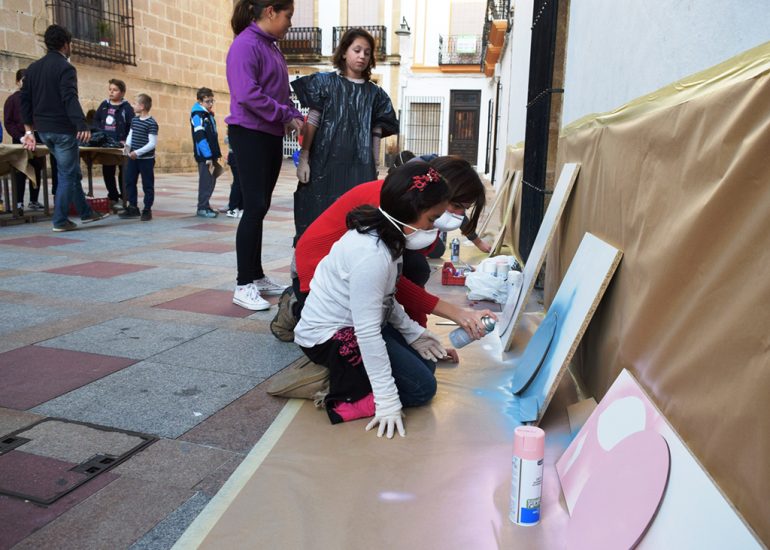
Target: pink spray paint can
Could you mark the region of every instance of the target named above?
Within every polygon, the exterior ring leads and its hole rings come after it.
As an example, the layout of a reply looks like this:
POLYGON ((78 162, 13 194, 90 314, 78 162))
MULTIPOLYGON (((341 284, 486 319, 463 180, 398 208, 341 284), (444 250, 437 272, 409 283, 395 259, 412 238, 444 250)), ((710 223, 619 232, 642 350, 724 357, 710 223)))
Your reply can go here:
POLYGON ((543 474, 545 432, 540 428, 532 426, 520 426, 515 429, 514 434, 512 469, 512 484, 509 519, 514 523, 525 526, 536 525, 540 520, 540 514, 543 474))

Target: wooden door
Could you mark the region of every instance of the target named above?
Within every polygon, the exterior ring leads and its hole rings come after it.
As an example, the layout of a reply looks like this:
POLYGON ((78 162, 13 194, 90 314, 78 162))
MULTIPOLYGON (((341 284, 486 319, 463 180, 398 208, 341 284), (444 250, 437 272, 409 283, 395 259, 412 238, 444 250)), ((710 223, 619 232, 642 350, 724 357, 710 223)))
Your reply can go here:
POLYGON ((481 91, 477 90, 451 90, 450 95, 450 121, 448 154, 460 156, 475 166, 478 159, 479 127, 481 91))

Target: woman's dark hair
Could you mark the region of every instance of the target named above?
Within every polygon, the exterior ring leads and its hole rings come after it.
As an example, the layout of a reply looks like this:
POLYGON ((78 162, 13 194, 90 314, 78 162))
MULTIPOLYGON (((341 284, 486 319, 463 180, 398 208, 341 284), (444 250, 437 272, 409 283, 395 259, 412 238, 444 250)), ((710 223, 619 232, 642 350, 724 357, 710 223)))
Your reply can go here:
POLYGON ((252 21, 257 21, 261 18, 263 9, 272 6, 274 10, 278 12, 287 10, 293 7, 293 0, 238 0, 235 5, 231 20, 231 28, 236 36, 248 27, 252 21))
POLYGON ((485 206, 486 200, 486 194, 484 186, 480 178, 468 161, 456 156, 440 156, 431 161, 430 165, 438 171, 448 182, 450 193, 449 201, 453 204, 471 204, 472 211, 466 215, 469 221, 462 226, 462 234, 467 235, 475 232, 481 214, 485 206))
POLYGON ((357 38, 363 38, 368 41, 371 49, 371 54, 368 66, 362 72, 362 76, 366 81, 370 80, 372 69, 376 67, 375 54, 375 41, 371 34, 365 30, 360 28, 352 28, 344 33, 333 55, 332 61, 335 68, 344 73, 347 64, 343 58, 348 49, 357 38))
POLYGON ((19 69, 16 71, 15 78, 16 82, 20 81, 24 78, 26 73, 26 69, 19 69))
MULTIPOLYGON (((429 164, 422 161, 413 161, 399 168, 385 178, 380 194, 380 207, 395 219, 408 224, 415 223, 423 212, 447 200, 449 195, 449 188, 443 176, 437 181, 432 181, 420 189, 410 189, 415 184, 413 177, 426 175, 431 168, 429 164)), ((346 222, 348 229, 354 229, 360 233, 376 233, 389 249, 394 260, 402 255, 405 245, 405 238, 402 232, 376 208, 364 204, 352 210, 347 216, 346 222)))
POLYGON ((48 51, 60 51, 64 46, 72 41, 72 34, 65 28, 55 24, 51 24, 46 30, 44 34, 44 42, 48 51))

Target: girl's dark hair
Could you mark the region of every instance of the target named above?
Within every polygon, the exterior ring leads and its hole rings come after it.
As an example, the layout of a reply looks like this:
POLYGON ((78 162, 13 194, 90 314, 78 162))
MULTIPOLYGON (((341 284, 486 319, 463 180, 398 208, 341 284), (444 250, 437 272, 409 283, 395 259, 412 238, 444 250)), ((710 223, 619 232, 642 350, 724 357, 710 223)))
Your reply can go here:
POLYGON ((486 200, 486 194, 484 186, 480 178, 468 161, 456 156, 440 156, 430 161, 430 166, 437 170, 448 183, 450 192, 449 202, 453 204, 470 204, 472 211, 466 215, 469 221, 462 228, 462 233, 466 235, 475 232, 481 214, 485 206, 486 200))
POLYGON ((272 6, 276 12, 284 11, 293 7, 293 0, 237 0, 233 12, 231 19, 231 28, 236 36, 248 27, 252 21, 257 21, 261 18, 263 9, 272 6))
MULTIPOLYGON (((411 224, 416 222, 422 213, 447 200, 449 196, 449 188, 444 178, 429 183, 422 189, 410 189, 414 183, 413 177, 426 175, 431 167, 423 161, 414 161, 396 169, 385 178, 380 195, 380 207, 394 218, 404 223, 411 224)), ((352 210, 347 216, 346 222, 348 229, 354 229, 360 233, 376 233, 389 249, 393 258, 398 258, 403 253, 405 246, 405 238, 402 232, 376 208, 364 204, 352 210)))
POLYGON ((357 38, 363 38, 368 41, 371 50, 371 54, 368 66, 362 72, 362 76, 366 81, 370 80, 372 69, 376 67, 375 54, 375 41, 371 34, 365 30, 360 28, 352 28, 344 33, 333 55, 332 61, 335 68, 344 73, 347 64, 343 58, 348 49, 357 38))

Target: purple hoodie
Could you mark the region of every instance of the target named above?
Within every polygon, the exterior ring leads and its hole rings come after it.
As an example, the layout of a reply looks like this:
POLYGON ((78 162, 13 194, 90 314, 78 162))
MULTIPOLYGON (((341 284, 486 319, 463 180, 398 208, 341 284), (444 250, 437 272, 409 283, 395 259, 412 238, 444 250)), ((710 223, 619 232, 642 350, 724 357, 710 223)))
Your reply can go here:
POLYGON ((260 29, 254 21, 236 37, 228 52, 226 63, 226 72, 230 93, 230 115, 224 119, 228 125, 236 125, 274 135, 284 136, 284 124, 302 116, 290 100, 290 91, 287 66, 284 58, 278 47, 276 38, 260 29))

